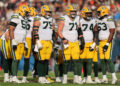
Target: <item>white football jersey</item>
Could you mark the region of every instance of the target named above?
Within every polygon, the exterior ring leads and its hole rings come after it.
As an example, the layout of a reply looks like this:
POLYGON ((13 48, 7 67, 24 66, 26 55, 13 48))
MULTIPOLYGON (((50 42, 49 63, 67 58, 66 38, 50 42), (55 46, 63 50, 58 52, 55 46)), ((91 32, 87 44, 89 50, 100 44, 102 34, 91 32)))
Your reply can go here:
POLYGON ((15 14, 17 15, 13 15, 12 14, 11 19, 10 21, 16 23, 17 25, 14 31, 14 39, 19 43, 23 43, 25 41, 26 33, 27 35, 27 30, 31 29, 30 28, 30 25, 28 24, 28 20, 23 18, 22 16, 15 14))
POLYGON ((62 16, 61 19, 64 20, 64 26, 62 31, 63 37, 67 39, 68 41, 73 42, 74 42, 78 41, 78 32, 77 31, 79 23, 80 18, 81 17, 77 16, 76 17, 73 21, 66 15, 64 16, 62 16))
POLYGON ((32 36, 32 31, 33 27, 34 17, 29 17, 28 20, 28 24, 30 25, 30 29, 28 30, 27 31, 27 35, 26 36, 27 38, 31 38, 32 36))
POLYGON ((56 22, 55 21, 53 18, 46 19, 45 17, 39 17, 40 25, 38 32, 40 40, 52 40, 52 36, 53 32, 52 28, 52 24, 56 22))
POLYGON ((85 42, 93 42, 93 30, 96 24, 96 20, 94 19, 89 20, 91 21, 86 21, 86 20, 82 18, 80 21, 81 27, 82 32, 83 30, 83 35, 85 42))
POLYGON ((112 17, 110 16, 107 17, 101 20, 98 19, 97 22, 99 32, 99 36, 98 34, 99 37, 99 40, 107 40, 109 38, 110 32, 109 30, 115 28, 115 24, 112 17))

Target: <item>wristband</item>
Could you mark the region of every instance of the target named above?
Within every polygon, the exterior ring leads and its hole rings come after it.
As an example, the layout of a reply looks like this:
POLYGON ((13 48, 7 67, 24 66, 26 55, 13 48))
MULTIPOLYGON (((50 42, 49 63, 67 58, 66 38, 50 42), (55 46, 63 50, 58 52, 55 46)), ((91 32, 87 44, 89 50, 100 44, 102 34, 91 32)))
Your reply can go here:
POLYGON ((63 36, 62 40, 66 40, 63 36))

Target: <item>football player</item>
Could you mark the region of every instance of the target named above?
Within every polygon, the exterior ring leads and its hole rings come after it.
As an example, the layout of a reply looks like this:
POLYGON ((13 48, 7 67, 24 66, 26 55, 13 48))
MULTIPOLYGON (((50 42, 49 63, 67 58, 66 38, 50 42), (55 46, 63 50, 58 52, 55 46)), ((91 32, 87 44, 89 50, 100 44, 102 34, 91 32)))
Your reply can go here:
MULTIPOLYGON (((94 83, 92 80, 91 76, 92 68, 92 60, 94 55, 94 51, 96 44, 97 29, 96 20, 92 18, 92 12, 90 8, 86 7, 84 7, 81 12, 82 18, 80 21, 81 29, 83 33, 83 36, 85 41, 85 45, 83 50, 80 55, 80 64, 82 65, 78 66, 81 68, 78 70, 82 70, 82 66, 84 61, 88 62, 87 63, 86 66, 87 64, 87 78, 86 83, 94 83)), ((81 71, 79 75, 81 78, 81 71)))
POLYGON ((20 82, 22 81, 18 80, 17 75, 18 66, 19 62, 21 59, 24 52, 24 48, 25 49, 29 47, 25 44, 27 43, 24 43, 26 37, 27 31, 28 30, 30 29, 30 25, 28 24, 28 20, 27 18, 29 14, 29 7, 26 5, 22 5, 20 6, 19 7, 19 14, 12 15, 12 17, 10 21, 9 27, 9 31, 11 42, 11 48, 13 57, 12 66, 12 73, 13 77, 12 78, 12 82, 18 83, 22 83, 20 82))
POLYGON ((2 50, 4 57, 4 64, 3 62, 4 68, 4 82, 10 82, 11 77, 12 75, 11 71, 12 59, 11 51, 10 44, 9 34, 9 30, 8 28, 4 34, 3 34, 1 38, 2 40, 2 50), (8 73, 9 73, 9 74, 8 75, 8 73), (9 75, 10 75, 10 76, 9 77, 9 75))
POLYGON ((102 81, 104 83, 108 83, 108 80, 106 74, 106 70, 107 64, 109 68, 111 73, 112 73, 112 84, 115 84, 117 82, 117 78, 116 76, 113 62, 111 60, 111 51, 110 53, 111 49, 111 45, 114 33, 115 33, 115 24, 112 17, 110 16, 109 15, 109 9, 105 6, 100 6, 97 10, 97 16, 98 18, 97 23, 99 32, 98 37, 99 35, 98 39, 99 37, 99 52, 101 61, 102 69, 103 78, 102 81))
POLYGON ((63 79, 62 83, 65 84, 67 83, 67 79, 68 65, 71 59, 73 60, 73 64, 74 68, 73 66, 74 70, 73 68, 74 74, 74 78, 73 83, 75 83, 82 84, 78 76, 78 71, 79 59, 80 53, 79 42, 78 38, 81 36, 78 36, 78 32, 77 29, 78 31, 80 17, 78 16, 77 15, 77 9, 76 9, 77 7, 72 5, 68 5, 65 10, 66 10, 67 15, 65 15, 61 17, 60 16, 60 21, 58 27, 58 31, 57 31, 59 36, 62 40, 64 48, 63 51, 64 55, 63 58, 64 56, 63 71, 63 79))
POLYGON ((26 79, 28 74, 29 68, 29 60, 31 52, 31 39, 33 26, 34 18, 36 15, 36 9, 34 7, 30 7, 30 11, 28 19, 28 24, 29 22, 30 27, 27 32, 26 38, 26 42, 24 43, 27 43, 28 48, 26 50, 25 48, 24 57, 24 71, 23 76, 22 83, 25 83, 29 81, 26 79))
POLYGON ((45 78, 45 77, 48 72, 48 66, 52 51, 52 44, 53 44, 52 40, 52 36, 54 33, 54 25, 55 21, 52 17, 52 10, 49 6, 45 5, 44 4, 41 8, 41 12, 42 16, 40 17, 35 17, 34 23, 33 25, 34 33, 37 33, 33 35, 35 36, 34 37, 36 40, 36 44, 38 49, 38 53, 39 61, 37 65, 37 69, 39 77, 38 82, 40 83, 44 83, 42 84, 47 83, 52 83, 45 78))

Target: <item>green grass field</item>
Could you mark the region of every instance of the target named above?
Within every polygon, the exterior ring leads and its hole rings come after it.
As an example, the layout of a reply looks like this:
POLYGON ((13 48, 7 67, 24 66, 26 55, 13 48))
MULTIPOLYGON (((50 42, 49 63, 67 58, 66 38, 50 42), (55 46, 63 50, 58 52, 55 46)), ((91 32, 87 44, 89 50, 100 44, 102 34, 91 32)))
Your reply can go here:
MULTIPOLYGON (((12 83, 4 83, 3 80, 3 75, 4 75, 3 71, 0 71, 0 86, 120 86, 120 73, 117 73, 118 83, 115 85, 111 85, 111 75, 108 73, 109 84, 93 84, 95 85, 91 84, 83 84, 81 85, 77 84, 73 84, 72 81, 73 77, 73 73, 71 72, 68 73, 68 77, 69 81, 68 79, 68 84, 62 85, 64 84, 59 83, 45 84, 40 84, 36 82, 38 81, 32 78, 32 74, 30 71, 28 77, 29 83, 18 84, 12 83)), ((53 79, 55 79, 55 77, 53 72, 49 72, 49 76, 53 79)), ((22 71, 19 71, 18 73, 19 79, 22 79, 22 71)), ((102 78, 102 74, 100 72, 99 74, 99 78, 101 79, 102 78)))

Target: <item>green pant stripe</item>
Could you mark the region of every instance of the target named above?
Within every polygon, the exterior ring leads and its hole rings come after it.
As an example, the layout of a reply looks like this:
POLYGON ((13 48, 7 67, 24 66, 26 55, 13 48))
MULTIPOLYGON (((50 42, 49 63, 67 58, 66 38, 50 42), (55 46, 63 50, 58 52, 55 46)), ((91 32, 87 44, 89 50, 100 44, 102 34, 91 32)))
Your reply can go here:
POLYGON ((2 40, 2 44, 3 52, 6 60, 8 58, 7 55, 5 44, 5 40, 2 40))
POLYGON ((11 49, 14 61, 15 59, 16 61, 16 58, 14 50, 13 51, 12 40, 11 43, 11 49))
POLYGON ((64 51, 63 42, 62 45, 62 53, 63 59, 65 62, 65 56, 64 51))
POLYGON ((40 51, 38 51, 38 59, 41 60, 40 51))

